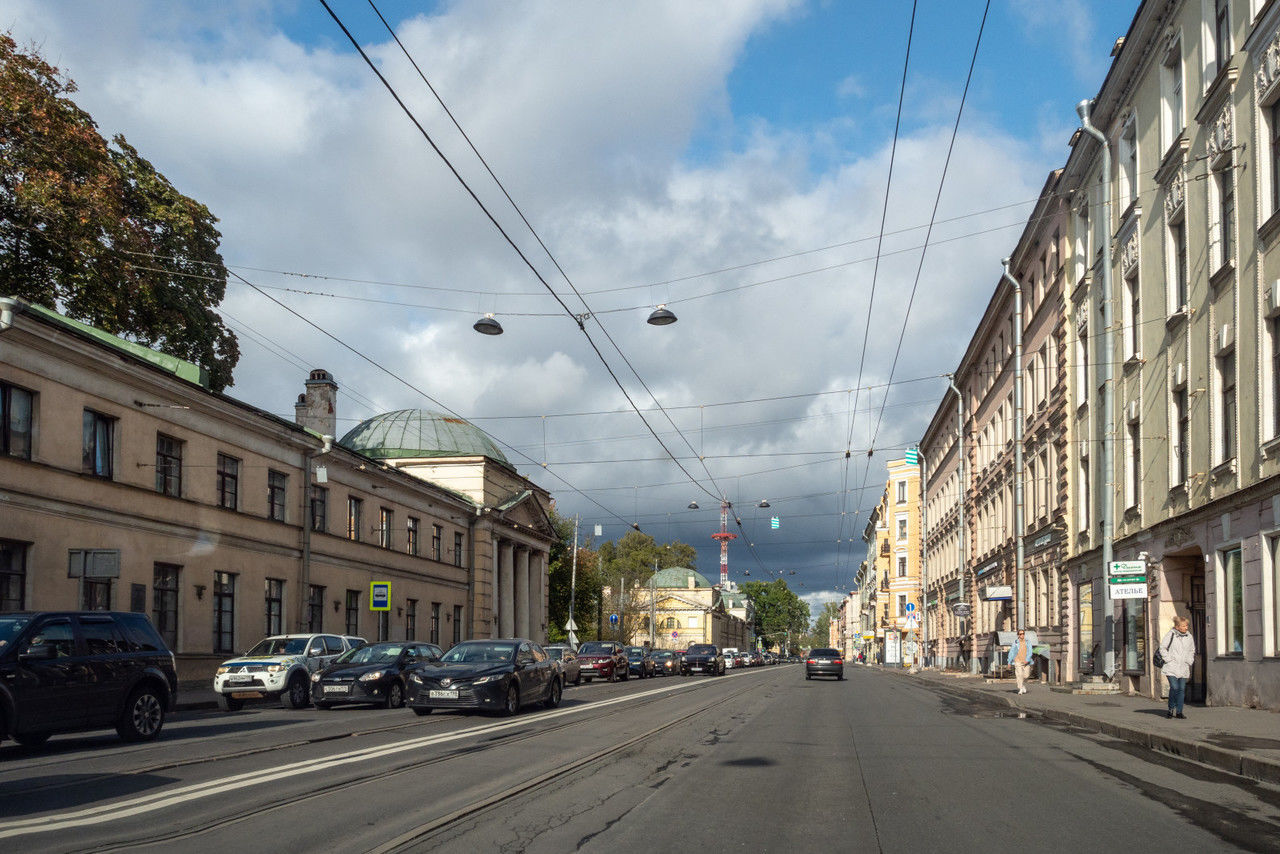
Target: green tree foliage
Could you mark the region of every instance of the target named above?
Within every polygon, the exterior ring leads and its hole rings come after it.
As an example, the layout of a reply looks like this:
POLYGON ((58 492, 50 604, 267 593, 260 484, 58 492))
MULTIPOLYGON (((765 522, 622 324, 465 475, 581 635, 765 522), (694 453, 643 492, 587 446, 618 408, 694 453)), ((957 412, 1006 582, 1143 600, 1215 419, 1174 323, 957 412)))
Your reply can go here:
POLYGON ((558 537, 551 545, 549 557, 549 613, 548 642, 567 642, 567 633, 564 628, 568 620, 571 592, 573 597, 573 618, 578 627, 577 635, 580 640, 596 638, 596 633, 601 589, 596 552, 587 547, 579 547, 575 583, 573 561, 574 527, 573 520, 560 517, 553 509, 550 515, 558 537))
POLYGON ((179 192, 119 134, 108 145, 90 116, 68 97, 77 86, 33 51, 23 52, 9 33, 0 33, 0 295, 22 298, 204 367, 218 392, 230 384, 239 353, 237 340, 214 310, 224 297, 227 273, 218 250, 220 235, 209 209, 179 192))
POLYGON ((787 653, 800 645, 800 638, 807 634, 810 622, 810 607, 796 595, 782 579, 776 579, 771 582, 745 582, 740 589, 753 603, 755 634, 769 647, 786 648, 787 653))
POLYGON ((650 611, 648 594, 634 592, 646 586, 656 566, 659 570, 672 567, 696 568, 696 550, 693 546, 677 541, 660 544, 651 536, 638 531, 630 531, 616 541, 602 543, 598 551, 601 583, 609 589, 604 604, 606 622, 609 613, 619 613, 620 621, 617 630, 605 623, 604 637, 629 640, 637 630, 642 630, 650 611))
POLYGON ((829 624, 831 620, 838 617, 840 606, 840 601, 829 601, 822 604, 822 608, 816 616, 809 634, 804 644, 807 648, 822 647, 830 646, 829 624))

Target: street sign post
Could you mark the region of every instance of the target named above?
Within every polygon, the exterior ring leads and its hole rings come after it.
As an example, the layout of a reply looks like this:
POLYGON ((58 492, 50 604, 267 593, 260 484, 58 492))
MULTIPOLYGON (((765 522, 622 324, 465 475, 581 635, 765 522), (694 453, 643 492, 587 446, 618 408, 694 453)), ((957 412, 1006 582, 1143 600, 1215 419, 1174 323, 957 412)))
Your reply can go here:
POLYGON ((971 605, 968 603, 959 602, 951 604, 951 609, 953 614, 958 617, 968 617, 971 611, 971 605))
POLYGON ((1148 595, 1148 588, 1145 561, 1113 561, 1110 565, 1107 580, 1111 599, 1145 599, 1148 595))
POLYGON ((390 603, 390 590, 391 586, 390 582, 376 582, 371 582, 370 597, 370 611, 389 611, 391 606, 390 603))

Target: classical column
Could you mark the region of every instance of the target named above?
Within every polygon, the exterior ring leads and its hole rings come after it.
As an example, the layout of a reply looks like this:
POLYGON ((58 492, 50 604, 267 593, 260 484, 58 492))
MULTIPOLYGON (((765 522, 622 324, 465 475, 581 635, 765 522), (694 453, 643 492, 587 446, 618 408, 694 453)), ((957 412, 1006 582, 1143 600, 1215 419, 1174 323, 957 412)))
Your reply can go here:
POLYGON ((498 637, 513 637, 515 633, 515 619, 514 614, 515 592, 513 555, 514 547, 510 541, 503 540, 499 542, 498 566, 499 570, 499 609, 498 637))
POLYGON ((533 559, 531 572, 534 584, 533 611, 532 629, 536 640, 541 643, 546 643, 547 627, 547 580, 546 575, 547 565, 545 552, 537 552, 533 559))
POLYGON ((515 556, 515 632, 517 637, 531 638, 530 625, 530 580, 529 576, 530 564, 528 548, 521 546, 516 549, 515 556))

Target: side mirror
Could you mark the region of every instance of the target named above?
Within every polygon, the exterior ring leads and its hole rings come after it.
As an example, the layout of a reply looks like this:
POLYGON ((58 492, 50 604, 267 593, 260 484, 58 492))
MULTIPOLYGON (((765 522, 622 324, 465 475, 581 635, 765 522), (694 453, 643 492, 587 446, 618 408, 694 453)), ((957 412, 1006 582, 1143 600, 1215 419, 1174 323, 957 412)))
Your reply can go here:
POLYGON ((30 646, 26 651, 19 656, 19 661, 46 661, 55 659, 57 654, 56 646, 49 644, 39 644, 30 646))

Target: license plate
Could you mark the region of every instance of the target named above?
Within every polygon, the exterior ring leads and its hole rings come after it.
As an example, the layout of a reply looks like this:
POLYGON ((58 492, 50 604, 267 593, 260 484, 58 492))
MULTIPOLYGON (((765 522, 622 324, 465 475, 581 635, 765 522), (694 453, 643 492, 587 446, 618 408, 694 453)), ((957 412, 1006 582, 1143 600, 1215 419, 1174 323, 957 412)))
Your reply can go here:
POLYGON ((429 699, 459 699, 459 690, 429 690, 429 699))
POLYGON ((829 664, 831 660, 823 659, 818 659, 817 662, 819 664, 829 664))
POLYGON ((323 687, 324 693, 329 694, 350 694, 350 686, 342 685, 327 685, 323 687))
POLYGON ((226 680, 227 683, 233 683, 237 684, 242 683, 247 683, 252 681, 252 676, 229 676, 226 680))
POLYGON ((695 665, 690 667, 690 670, 697 671, 701 671, 703 667, 695 665))
POLYGON ((581 665, 582 669, 595 669, 596 664, 590 663, 585 664, 581 665))
POLYGON ((231 695, 233 699, 241 699, 262 698, 262 692, 251 691, 246 692, 233 692, 231 695))

